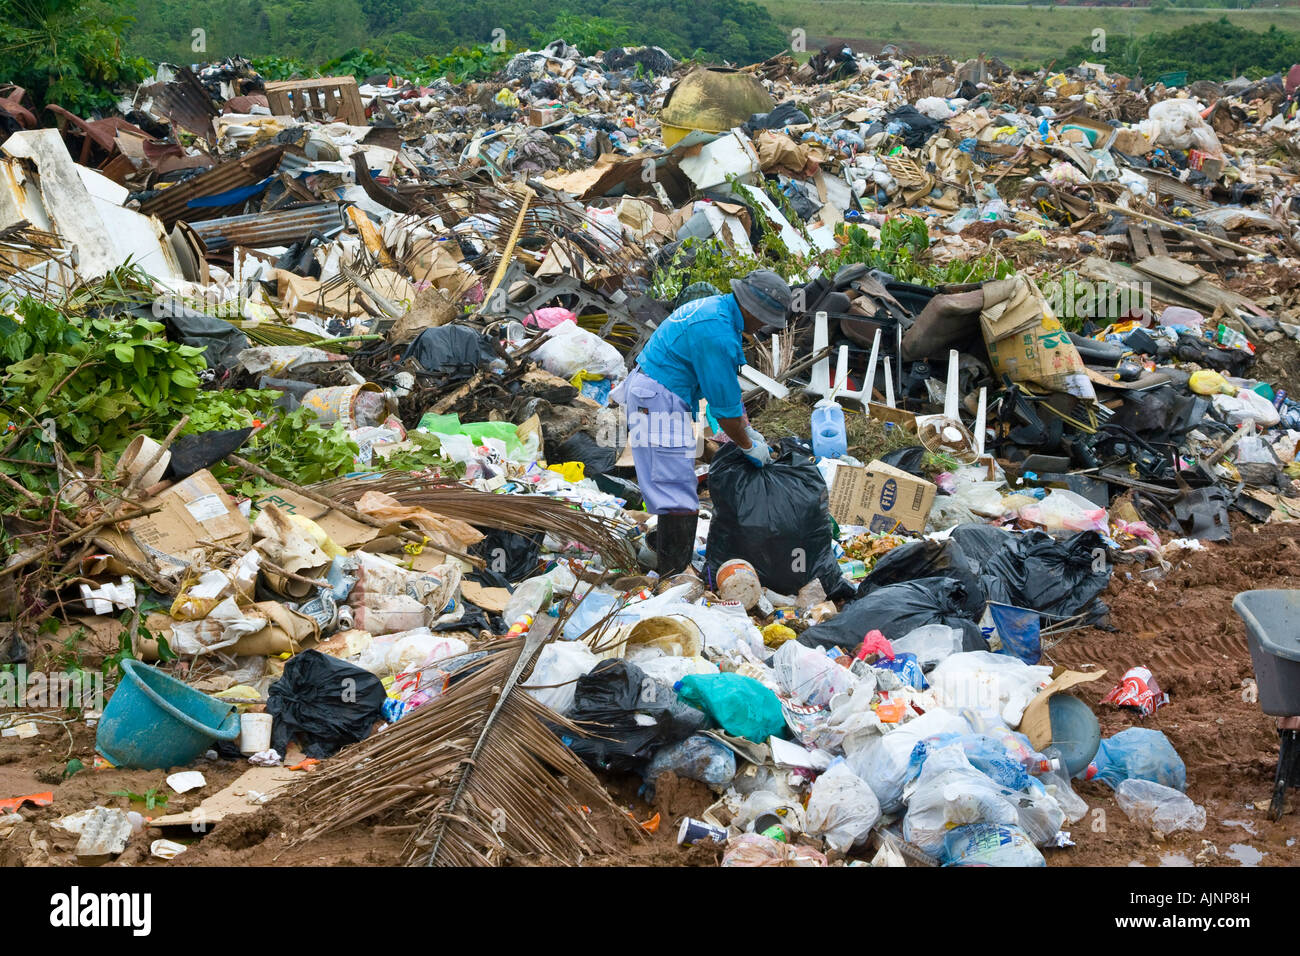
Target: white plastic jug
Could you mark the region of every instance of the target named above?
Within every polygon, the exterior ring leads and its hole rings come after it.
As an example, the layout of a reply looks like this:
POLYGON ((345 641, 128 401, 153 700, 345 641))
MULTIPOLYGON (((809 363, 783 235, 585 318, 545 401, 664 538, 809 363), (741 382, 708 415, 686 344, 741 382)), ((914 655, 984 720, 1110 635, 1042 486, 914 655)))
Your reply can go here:
POLYGON ((813 453, 822 458, 836 458, 847 454, 847 437, 843 408, 837 403, 818 404, 814 409, 811 418, 813 453))

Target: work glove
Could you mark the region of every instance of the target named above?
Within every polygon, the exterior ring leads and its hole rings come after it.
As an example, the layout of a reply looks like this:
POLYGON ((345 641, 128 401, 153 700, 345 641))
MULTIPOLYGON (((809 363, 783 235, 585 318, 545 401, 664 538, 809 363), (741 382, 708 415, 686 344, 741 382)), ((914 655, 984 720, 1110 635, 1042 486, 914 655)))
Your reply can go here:
POLYGON ((751 443, 750 448, 740 450, 755 467, 762 467, 771 461, 771 453, 769 447, 761 433, 750 426, 746 426, 746 433, 751 443))

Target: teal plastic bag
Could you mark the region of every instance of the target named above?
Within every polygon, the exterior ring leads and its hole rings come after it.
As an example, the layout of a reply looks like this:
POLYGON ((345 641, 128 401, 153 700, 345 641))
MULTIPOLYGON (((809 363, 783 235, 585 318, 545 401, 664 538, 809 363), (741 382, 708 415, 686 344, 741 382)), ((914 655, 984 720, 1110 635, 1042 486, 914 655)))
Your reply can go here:
POLYGON ((687 675, 675 687, 681 701, 705 712, 715 724, 728 734, 761 743, 773 735, 782 736, 786 726, 780 702, 775 693, 754 678, 733 673, 687 675))

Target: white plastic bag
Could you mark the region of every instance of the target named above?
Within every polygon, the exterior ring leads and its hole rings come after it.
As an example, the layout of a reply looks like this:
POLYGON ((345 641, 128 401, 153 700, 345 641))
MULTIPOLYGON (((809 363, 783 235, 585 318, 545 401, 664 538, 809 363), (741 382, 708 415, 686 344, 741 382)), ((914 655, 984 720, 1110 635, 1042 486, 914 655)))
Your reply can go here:
POLYGON ((1007 800, 996 783, 970 764, 960 745, 937 748, 927 756, 919 777, 912 788, 903 825, 903 837, 934 857, 943 855, 946 832, 955 827, 979 823, 1020 826, 1020 815, 1016 806, 1007 800))
POLYGON ((1154 782, 1140 779, 1128 779, 1121 782, 1115 792, 1117 802, 1128 818, 1134 822, 1163 836, 1181 830, 1201 831, 1205 827, 1206 813, 1204 808, 1179 791, 1154 782))
POLYGON ((1257 426, 1266 428, 1278 424, 1280 420, 1279 413, 1267 399, 1252 390, 1242 389, 1234 396, 1218 394, 1213 397, 1213 402, 1217 410, 1224 412, 1227 423, 1236 426, 1253 421, 1257 426))
POLYGON ((941 706, 955 708, 967 707, 994 709, 1010 727, 1018 726, 1026 705, 1051 678, 1051 667, 1041 665, 1031 666, 1013 657, 985 651, 971 651, 952 655, 936 666, 928 676, 932 689, 941 706))
POLYGON ((880 736, 855 737, 846 742, 846 760, 850 769, 869 784, 879 801, 882 812, 896 814, 903 806, 902 793, 913 748, 921 739, 947 733, 965 733, 969 727, 958 715, 946 710, 936 708, 880 736))
POLYGON ((653 647, 639 647, 629 651, 626 655, 626 660, 639 666, 645 674, 662 684, 670 687, 687 675, 694 674, 717 674, 720 670, 715 664, 701 657, 683 657, 664 654, 661 649, 653 647))
POLYGON ((533 353, 533 357, 545 370, 568 380, 582 370, 616 380, 624 378, 627 372, 625 362, 618 350, 595 334, 579 327, 575 322, 566 320, 545 333, 543 342, 533 353))
POLYGON ((806 820, 809 833, 823 837, 829 847, 842 853, 865 841, 880 816, 879 802, 868 784, 851 771, 843 760, 834 762, 813 784, 806 811, 806 820))
POLYGON ((359 667, 381 677, 398 674, 407 669, 419 669, 443 659, 466 653, 469 645, 460 639, 434 634, 426 626, 399 633, 376 637, 362 653, 356 662, 359 667))
POLYGON ((524 691, 557 714, 564 715, 572 710, 576 691, 576 680, 593 670, 599 659, 584 642, 576 641, 555 641, 543 646, 532 673, 523 686, 524 691))

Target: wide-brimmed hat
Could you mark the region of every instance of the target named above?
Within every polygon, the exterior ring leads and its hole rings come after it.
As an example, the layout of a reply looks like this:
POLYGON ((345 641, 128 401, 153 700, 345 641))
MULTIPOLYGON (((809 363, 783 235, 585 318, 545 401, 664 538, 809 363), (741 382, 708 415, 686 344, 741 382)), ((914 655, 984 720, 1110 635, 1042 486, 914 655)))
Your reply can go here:
POLYGON ((759 269, 742 278, 730 280, 731 290, 743 310, 763 323, 764 328, 785 329, 792 296, 789 285, 774 271, 767 269, 759 269))

